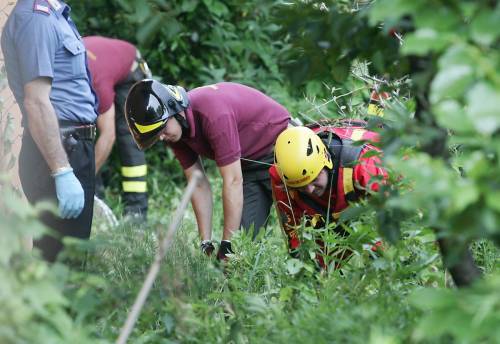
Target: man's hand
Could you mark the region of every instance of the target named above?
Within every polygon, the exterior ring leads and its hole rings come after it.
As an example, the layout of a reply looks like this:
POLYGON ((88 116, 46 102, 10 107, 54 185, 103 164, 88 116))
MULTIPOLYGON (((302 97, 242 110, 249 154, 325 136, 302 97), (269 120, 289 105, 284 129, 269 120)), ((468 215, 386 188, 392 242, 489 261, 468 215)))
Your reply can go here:
POLYGON ((211 241, 209 240, 203 240, 201 243, 200 247, 202 252, 207 256, 211 256, 211 255, 215 249, 215 248, 211 241))
POLYGON ((234 254, 234 250, 233 252, 231 245, 231 242, 227 240, 222 240, 217 254, 217 259, 226 261, 228 258, 227 254, 234 254))
POLYGON ((84 191, 79 181, 73 173, 73 169, 69 167, 58 173, 54 174, 56 188, 56 192, 59 204, 59 208, 60 216, 65 219, 75 218, 79 216, 83 209, 85 201, 84 196, 84 191))

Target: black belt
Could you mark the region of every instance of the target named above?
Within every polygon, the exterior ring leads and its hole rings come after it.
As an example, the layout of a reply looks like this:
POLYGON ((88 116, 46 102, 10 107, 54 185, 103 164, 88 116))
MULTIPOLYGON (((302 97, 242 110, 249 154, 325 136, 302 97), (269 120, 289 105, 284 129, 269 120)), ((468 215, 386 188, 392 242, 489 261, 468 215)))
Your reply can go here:
POLYGON ((96 127, 94 124, 80 125, 66 125, 60 124, 60 132, 64 139, 65 138, 72 137, 77 140, 94 140, 96 136, 96 127))

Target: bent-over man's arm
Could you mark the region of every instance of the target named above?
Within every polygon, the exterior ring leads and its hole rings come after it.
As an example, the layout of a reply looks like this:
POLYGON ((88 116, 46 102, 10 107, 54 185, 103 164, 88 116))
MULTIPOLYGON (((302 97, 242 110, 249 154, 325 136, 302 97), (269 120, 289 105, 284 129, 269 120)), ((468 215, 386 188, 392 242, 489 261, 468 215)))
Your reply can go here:
POLYGON ((99 136, 95 144, 95 153, 96 175, 108 158, 114 144, 116 138, 115 127, 115 106, 113 103, 108 110, 101 114, 97 118, 97 127, 99 134, 99 136))
POLYGON ((203 178, 199 181, 191 198, 191 201, 198 225, 198 229, 201 240, 211 240, 212 230, 212 213, 213 205, 211 188, 201 163, 199 158, 192 166, 184 170, 185 175, 189 183, 193 173, 197 170, 202 173, 203 178))
POLYGON ((222 195, 223 199, 224 223, 223 235, 222 240, 230 241, 233 233, 239 229, 241 222, 243 203, 243 179, 240 160, 239 159, 234 162, 224 166, 219 167, 220 172, 223 179, 223 190, 222 195))

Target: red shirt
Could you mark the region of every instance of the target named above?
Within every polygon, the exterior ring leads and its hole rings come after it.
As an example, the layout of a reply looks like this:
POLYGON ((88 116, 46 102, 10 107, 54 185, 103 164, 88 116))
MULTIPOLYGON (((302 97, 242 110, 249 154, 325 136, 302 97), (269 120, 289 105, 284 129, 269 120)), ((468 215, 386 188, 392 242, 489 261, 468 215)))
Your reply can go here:
POLYGON ((126 41, 98 36, 89 36, 83 38, 87 53, 89 70, 92 78, 92 85, 97 95, 99 102, 98 112, 103 113, 108 110, 114 102, 115 94, 115 86, 126 79, 131 70, 131 68, 136 56, 136 48, 131 44, 126 41))
POLYGON ((190 130, 187 138, 183 136, 179 142, 170 144, 174 151, 175 155, 184 169, 191 167, 196 161, 199 155, 215 160, 218 166, 225 166, 241 158, 256 159, 260 158, 271 151, 277 136, 287 127, 290 117, 288 111, 281 105, 258 90, 236 83, 223 82, 194 89, 188 92, 190 107, 185 111, 190 130))

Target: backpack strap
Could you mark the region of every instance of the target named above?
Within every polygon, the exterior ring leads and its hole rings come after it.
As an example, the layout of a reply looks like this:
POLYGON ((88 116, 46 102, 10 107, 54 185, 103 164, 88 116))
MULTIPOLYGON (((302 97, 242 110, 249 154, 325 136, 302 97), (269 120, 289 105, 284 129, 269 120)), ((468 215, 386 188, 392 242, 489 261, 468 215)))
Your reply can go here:
MULTIPOLYGON (((343 169, 343 180, 342 185, 345 197, 347 201, 352 202, 357 200, 359 196, 354 187, 353 177, 354 167, 360 155, 364 145, 358 145, 354 142, 361 139, 366 130, 364 129, 354 129, 350 138, 341 138, 337 135, 331 132, 324 131, 318 134, 323 141, 332 156, 332 160, 334 164, 334 169, 332 177, 334 181, 338 180, 338 171, 341 166, 343 169)), ((336 185, 335 193, 337 189, 341 185, 336 185)))
POLYGON ((347 201, 352 202, 358 200, 359 196, 354 187, 353 177, 354 167, 358 159, 363 148, 363 145, 358 145, 352 144, 356 141, 349 139, 342 139, 342 150, 340 160, 340 166, 343 167, 343 189, 345 197, 347 201))

